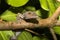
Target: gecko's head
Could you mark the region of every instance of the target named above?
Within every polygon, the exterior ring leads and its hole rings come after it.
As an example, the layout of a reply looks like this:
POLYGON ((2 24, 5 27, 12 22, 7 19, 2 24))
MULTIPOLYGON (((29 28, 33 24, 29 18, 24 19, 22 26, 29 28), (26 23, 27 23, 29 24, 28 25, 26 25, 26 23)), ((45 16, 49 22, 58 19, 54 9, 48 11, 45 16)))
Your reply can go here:
POLYGON ((25 19, 34 19, 38 17, 36 13, 31 11, 28 11, 24 13, 25 19))

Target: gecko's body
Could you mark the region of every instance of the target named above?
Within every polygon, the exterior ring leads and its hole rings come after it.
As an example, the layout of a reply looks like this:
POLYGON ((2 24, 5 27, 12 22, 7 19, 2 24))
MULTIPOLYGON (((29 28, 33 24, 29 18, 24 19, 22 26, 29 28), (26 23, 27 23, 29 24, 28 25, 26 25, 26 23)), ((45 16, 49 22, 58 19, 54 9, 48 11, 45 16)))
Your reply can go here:
POLYGON ((38 17, 35 12, 28 11, 22 14, 20 13, 18 13, 17 18, 20 19, 36 19, 38 17))

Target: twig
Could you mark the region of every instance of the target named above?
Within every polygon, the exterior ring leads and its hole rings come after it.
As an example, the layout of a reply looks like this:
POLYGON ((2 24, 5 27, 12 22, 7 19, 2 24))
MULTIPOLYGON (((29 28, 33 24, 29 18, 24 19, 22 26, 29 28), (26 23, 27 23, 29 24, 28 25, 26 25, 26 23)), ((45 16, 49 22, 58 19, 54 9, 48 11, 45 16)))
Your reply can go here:
POLYGON ((55 34, 53 29, 51 27, 49 28, 54 40, 57 40, 56 34, 55 34))
POLYGON ((60 8, 59 6, 53 14, 51 18, 52 19, 57 19, 60 14, 60 8))
MULTIPOLYGON (((57 18, 60 14, 60 7, 58 7, 57 10, 56 10, 51 18, 52 22, 53 20, 57 22, 56 23, 55 25, 59 25, 60 22, 56 20, 58 19, 57 18)), ((57 40, 56 34, 55 34, 53 29, 51 28, 53 27, 49 27, 49 28, 54 40, 57 40)))
POLYGON ((40 34, 31 30, 27 29, 24 29, 27 31, 32 33, 36 35, 40 35, 40 34))

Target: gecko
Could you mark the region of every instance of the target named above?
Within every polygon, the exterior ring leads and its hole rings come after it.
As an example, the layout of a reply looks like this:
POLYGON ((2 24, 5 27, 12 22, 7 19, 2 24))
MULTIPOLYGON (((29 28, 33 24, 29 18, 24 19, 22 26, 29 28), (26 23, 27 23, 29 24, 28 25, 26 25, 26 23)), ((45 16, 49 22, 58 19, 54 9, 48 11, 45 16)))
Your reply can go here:
MULTIPOLYGON (((25 20, 29 20, 32 19, 30 20, 34 19, 34 20, 39 17, 37 15, 35 12, 31 11, 28 11, 22 14, 20 13, 17 14, 17 21, 20 22, 25 20)), ((40 35, 38 33, 33 31, 29 29, 25 29, 25 30, 37 35, 40 35)), ((16 39, 16 37, 22 32, 18 31, 20 32, 16 32, 15 36, 12 37, 12 39, 16 39)))
POLYGON ((39 17, 38 16, 34 11, 28 11, 26 12, 22 13, 24 14, 18 13, 17 16, 17 20, 21 21, 24 20, 28 22, 38 23, 39 22, 35 19, 39 17))

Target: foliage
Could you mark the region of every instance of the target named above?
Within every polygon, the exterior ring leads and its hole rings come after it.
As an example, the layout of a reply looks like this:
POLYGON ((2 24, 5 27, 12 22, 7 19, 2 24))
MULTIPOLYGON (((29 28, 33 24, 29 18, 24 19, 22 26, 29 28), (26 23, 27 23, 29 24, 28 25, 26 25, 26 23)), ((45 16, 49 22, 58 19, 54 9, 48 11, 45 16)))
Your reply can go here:
POLYGON ((14 34, 11 30, 9 31, 0 31, 0 40, 9 40, 10 37, 14 35, 14 34))
MULTIPOLYGON (((4 20, 4 21, 16 21, 16 16, 18 12, 23 13, 24 11, 35 11, 37 15, 40 16, 41 18, 46 16, 47 17, 48 14, 48 17, 51 17, 55 10, 56 10, 56 8, 60 6, 60 2, 58 2, 57 0, 4 0, 4 2, 6 2, 6 3, 2 3, 8 7, 8 9, 6 8, 5 11, 4 10, 2 10, 2 13, 0 13, 0 17, 2 20, 4 20), (8 5, 8 6, 7 5, 8 5), (6 9, 7 9, 7 10, 6 9)), ((50 40, 47 37, 43 37, 43 36, 36 36, 37 35, 31 34, 30 32, 27 32, 27 31, 23 31, 17 36, 17 40, 50 40)), ((0 40, 9 40, 10 37, 12 37, 14 35, 14 32, 12 30, 4 30, 4 31, 0 31, 0 40)), ((50 33, 48 32, 49 30, 47 30, 45 29, 43 34, 43 31, 41 31, 41 29, 35 29, 36 30, 39 30, 35 32, 37 32, 40 33, 40 35, 44 34, 44 36, 47 36, 47 35, 45 35, 45 33, 47 34, 47 33, 50 33), (45 30, 46 30, 46 31, 45 30)), ((56 34, 60 35, 60 27, 58 26, 53 27, 53 28, 56 34)), ((2 8, 4 7, 5 8, 6 7, 1 5, 0 6, 2 6, 2 8)), ((59 16, 58 20, 60 20, 60 16, 59 16)), ((48 37, 50 37, 49 35, 48 37)), ((2 0, 1 0, 2 1, 2 0)), ((1 11, 0 12, 1 12, 1 11)))
POLYGON ((7 10, 1 15, 1 19, 8 21, 12 21, 16 20, 16 14, 11 11, 7 10))
POLYGON ((42 1, 44 0, 39 0, 42 8, 45 10, 49 11, 48 4, 47 0, 42 1))
POLYGON ((18 34, 17 40, 32 40, 32 36, 29 32, 25 31, 23 31, 19 36, 18 34))
POLYGON ((28 10, 33 11, 37 10, 36 9, 36 8, 32 6, 28 6, 24 9, 28 10))
POLYGON ((41 40, 40 37, 36 36, 35 37, 34 35, 33 40, 41 40))
POLYGON ((26 4, 29 0, 6 0, 9 5, 16 7, 22 6, 26 4))

